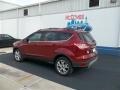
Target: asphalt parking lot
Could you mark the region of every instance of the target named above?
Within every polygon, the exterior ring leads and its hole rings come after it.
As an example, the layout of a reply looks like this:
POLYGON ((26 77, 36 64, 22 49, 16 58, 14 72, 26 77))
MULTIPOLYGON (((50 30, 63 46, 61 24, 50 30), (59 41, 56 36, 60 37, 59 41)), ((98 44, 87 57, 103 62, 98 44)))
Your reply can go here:
POLYGON ((89 69, 84 69, 76 68, 74 73, 69 76, 65 77, 59 75, 55 72, 54 67, 55 66, 46 63, 40 62, 37 60, 25 60, 25 61, 21 63, 14 61, 12 53, 8 53, 10 54, 6 54, 0 55, 0 62, 11 66, 27 72, 41 77, 51 81, 56 82, 63 85, 70 87, 74 89, 81 90, 120 90, 120 57, 116 56, 106 55, 99 55, 99 58, 97 62, 89 69))

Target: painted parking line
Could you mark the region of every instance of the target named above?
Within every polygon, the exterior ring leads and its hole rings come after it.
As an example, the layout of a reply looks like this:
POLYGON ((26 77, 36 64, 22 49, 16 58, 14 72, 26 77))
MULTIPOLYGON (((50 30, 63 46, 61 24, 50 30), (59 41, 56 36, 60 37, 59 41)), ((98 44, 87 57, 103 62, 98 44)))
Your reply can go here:
MULTIPOLYGON (((60 84, 54 82, 37 76, 26 72, 12 67, 8 65, 1 63, 0 64, 0 77, 1 79, 2 77, 2 81, 0 78, 0 82, 0 87, 4 87, 2 86, 1 86, 4 82, 5 85, 9 82, 15 82, 16 86, 17 85, 19 86, 15 88, 17 88, 16 90, 73 90, 73 89, 60 84), (4 81, 3 77, 4 78, 6 78, 4 81), (8 82, 6 83, 5 80, 6 81, 8 82)), ((9 89, 13 87, 9 87, 9 88, 5 90, 14 90, 16 89, 9 89)), ((11 84, 13 83, 9 83, 11 84)), ((11 86, 13 85, 9 85, 11 86)))

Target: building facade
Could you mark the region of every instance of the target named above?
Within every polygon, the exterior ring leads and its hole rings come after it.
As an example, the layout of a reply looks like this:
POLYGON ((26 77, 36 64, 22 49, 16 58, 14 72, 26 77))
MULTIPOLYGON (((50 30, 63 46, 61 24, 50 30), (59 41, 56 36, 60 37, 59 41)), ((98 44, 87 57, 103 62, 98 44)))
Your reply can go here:
POLYGON ((10 9, 19 7, 20 5, 10 3, 0 0, 0 11, 2 11, 10 9))
POLYGON ((5 11, 1 11, 0 14, 0 33, 6 33, 12 35, 13 37, 20 38, 24 38, 30 34, 42 28, 49 28, 58 27, 62 28, 70 26, 78 25, 81 23, 89 23, 92 27, 93 28, 91 32, 97 42, 98 50, 103 53, 117 54, 120 55, 120 0, 53 0, 51 1, 45 2, 40 4, 36 4, 18 8, 12 9, 5 11), (74 20, 74 22, 71 21, 74 20))

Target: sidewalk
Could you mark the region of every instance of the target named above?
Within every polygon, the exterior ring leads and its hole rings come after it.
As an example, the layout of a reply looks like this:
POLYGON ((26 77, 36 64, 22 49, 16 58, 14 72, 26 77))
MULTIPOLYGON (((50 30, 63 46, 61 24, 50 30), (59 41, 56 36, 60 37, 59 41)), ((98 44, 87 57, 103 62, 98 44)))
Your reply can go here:
POLYGON ((20 90, 21 86, 22 88, 23 86, 11 80, 10 80, 2 75, 0 75, 0 89, 3 90, 20 90))
POLYGON ((45 79, 29 73, 22 71, 7 65, 0 63, 0 89, 3 90, 72 90, 74 89, 61 85, 56 83, 45 79))
POLYGON ((7 48, 0 48, 0 54, 2 54, 11 53, 13 48, 11 47, 7 48))
MULTIPOLYGON (((73 89, 57 83, 51 81, 37 76, 23 71, 12 67, 2 63, 0 63, 0 90, 73 90, 73 89)), ((3 54, 10 53, 12 52, 12 48, 6 48, 4 49, 0 49, 0 53, 3 54)))

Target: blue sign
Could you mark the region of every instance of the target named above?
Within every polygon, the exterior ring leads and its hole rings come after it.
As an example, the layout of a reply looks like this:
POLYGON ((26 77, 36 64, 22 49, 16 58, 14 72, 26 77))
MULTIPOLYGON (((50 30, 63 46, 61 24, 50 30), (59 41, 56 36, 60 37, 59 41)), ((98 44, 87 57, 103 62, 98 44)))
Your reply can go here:
POLYGON ((73 19, 68 21, 67 24, 67 28, 69 28, 77 30, 90 31, 92 30, 92 27, 88 24, 87 17, 83 20, 81 20, 73 19))

